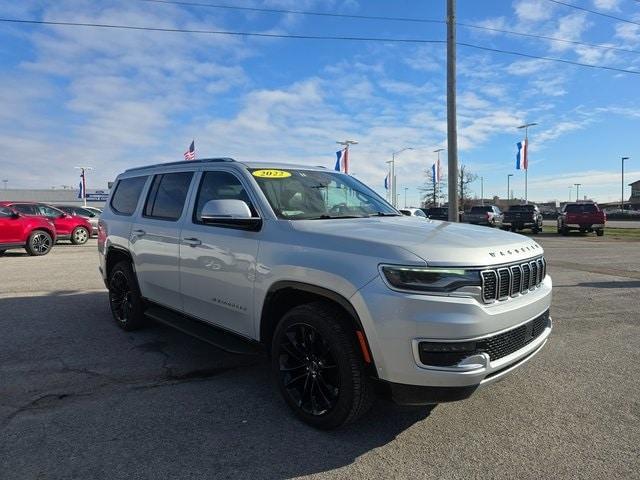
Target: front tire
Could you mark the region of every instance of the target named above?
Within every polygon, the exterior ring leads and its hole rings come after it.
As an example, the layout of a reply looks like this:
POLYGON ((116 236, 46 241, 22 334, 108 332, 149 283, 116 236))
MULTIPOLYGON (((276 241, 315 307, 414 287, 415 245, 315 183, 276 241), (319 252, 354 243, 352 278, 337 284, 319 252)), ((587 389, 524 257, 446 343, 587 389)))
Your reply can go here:
POLYGON ((295 307, 285 314, 277 326, 272 343, 272 369, 276 383, 287 404, 299 418, 313 427, 326 430, 333 429, 354 421, 365 413, 373 403, 374 395, 356 339, 355 335, 349 327, 349 320, 344 312, 324 302, 315 302, 295 307))
POLYGON ((599 236, 603 236, 604 234, 604 230, 600 229, 596 230, 596 235, 599 236))
POLYGON ((28 239, 26 244, 25 249, 29 255, 34 256, 42 256, 47 254, 51 249, 53 244, 53 240, 50 234, 44 231, 40 230, 34 230, 30 235, 28 239))
POLYGON ((76 227, 73 231, 71 235, 71 240, 72 244, 77 245, 83 245, 88 242, 89 236, 89 231, 84 227, 76 227))
POLYGON ((132 331, 142 328, 145 324, 144 307, 144 303, 140 294, 136 278, 130 263, 127 261, 123 261, 116 264, 111 271, 109 275, 109 301, 113 318, 121 329, 128 331, 132 331))

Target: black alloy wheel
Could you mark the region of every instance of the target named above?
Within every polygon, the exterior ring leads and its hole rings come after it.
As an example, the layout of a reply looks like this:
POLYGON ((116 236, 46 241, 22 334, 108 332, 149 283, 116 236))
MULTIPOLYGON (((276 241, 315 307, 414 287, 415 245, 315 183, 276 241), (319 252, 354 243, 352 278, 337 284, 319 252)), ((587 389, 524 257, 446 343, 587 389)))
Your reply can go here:
POLYGON ((284 334, 285 339, 280 344, 278 354, 281 380, 286 392, 302 411, 309 415, 318 416, 324 415, 335 407, 340 390, 340 380, 338 374, 338 367, 326 341, 311 324, 297 323, 288 327, 284 334))
POLYGON ((53 244, 53 240, 50 234, 45 231, 39 230, 35 230, 30 235, 25 248, 28 254, 34 256, 39 256, 46 255, 51 249, 53 244))
POLYGON ((144 311, 143 302, 138 289, 134 274, 128 262, 124 261, 117 264, 110 273, 108 285, 109 285, 109 301, 113 317, 119 326, 125 330, 129 331, 137 329, 144 325, 144 311))

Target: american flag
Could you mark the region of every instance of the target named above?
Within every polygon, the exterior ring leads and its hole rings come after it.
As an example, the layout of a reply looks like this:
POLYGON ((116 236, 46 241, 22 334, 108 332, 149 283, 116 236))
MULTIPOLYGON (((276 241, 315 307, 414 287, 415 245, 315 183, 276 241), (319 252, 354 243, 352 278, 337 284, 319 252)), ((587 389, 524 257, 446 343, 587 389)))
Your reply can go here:
POLYGON ((184 159, 187 160, 195 160, 196 156, 195 155, 195 141, 193 140, 190 145, 188 149, 184 154, 184 159))

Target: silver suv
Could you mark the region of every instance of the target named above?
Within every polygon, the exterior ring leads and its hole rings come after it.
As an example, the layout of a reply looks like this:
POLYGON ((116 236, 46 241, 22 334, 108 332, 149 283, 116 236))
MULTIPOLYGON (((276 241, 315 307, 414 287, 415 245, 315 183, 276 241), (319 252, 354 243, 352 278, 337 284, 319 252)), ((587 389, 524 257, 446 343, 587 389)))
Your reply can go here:
POLYGON ((350 176, 322 168, 284 164, 245 163, 223 158, 171 163, 131 169, 118 176, 99 225, 100 270, 107 285, 112 313, 119 327, 129 331, 143 326, 147 317, 165 323, 235 353, 255 353, 266 350, 270 356, 274 378, 286 402, 301 419, 318 428, 334 428, 358 418, 367 410, 376 394, 386 394, 399 404, 430 405, 467 398, 478 388, 502 378, 538 353, 551 333, 550 305, 552 285, 540 245, 524 236, 480 227, 403 216, 363 183, 350 176))

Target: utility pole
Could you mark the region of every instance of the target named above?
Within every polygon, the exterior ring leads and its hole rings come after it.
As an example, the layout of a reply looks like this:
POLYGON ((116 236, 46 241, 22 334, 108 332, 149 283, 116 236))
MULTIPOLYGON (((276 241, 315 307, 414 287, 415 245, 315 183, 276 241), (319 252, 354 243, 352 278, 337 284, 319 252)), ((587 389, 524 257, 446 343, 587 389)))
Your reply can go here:
POLYGON ((625 215, 624 214, 624 164, 625 160, 629 160, 631 158, 629 157, 621 157, 622 162, 622 167, 621 174, 622 172, 621 185, 621 214, 625 215))
POLYGON ((574 186, 576 186, 576 202, 580 201, 579 200, 579 187, 583 184, 577 183, 575 183, 574 186))
POLYGON ((528 127, 539 125, 536 123, 526 123, 526 124, 519 126, 518 129, 525 129, 525 135, 524 156, 525 160, 526 158, 525 173, 525 204, 528 204, 528 160, 529 162, 528 155, 528 150, 529 146, 528 137, 528 127))
POLYGON ((507 177, 507 205, 511 204, 510 203, 511 198, 510 183, 510 178, 515 175, 511 174, 508 174, 507 177))
POLYGON ((91 170, 94 168, 90 166, 77 166, 73 168, 75 168, 81 170, 81 186, 80 193, 81 195, 77 198, 82 198, 83 200, 83 206, 87 207, 86 194, 86 171, 91 170))
POLYGON ((456 0, 447 0, 447 130, 448 152, 448 220, 451 222, 459 222, 458 212, 459 210, 459 203, 457 194, 458 178, 458 163, 457 130, 456 95, 456 0))

